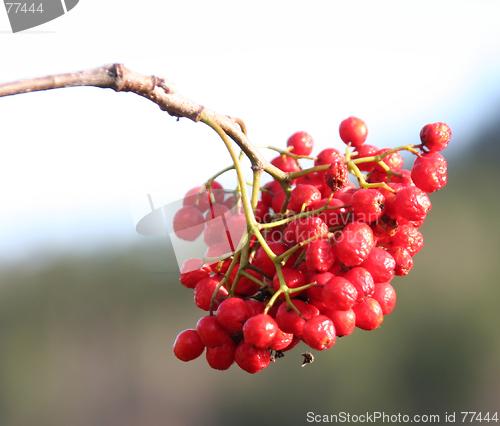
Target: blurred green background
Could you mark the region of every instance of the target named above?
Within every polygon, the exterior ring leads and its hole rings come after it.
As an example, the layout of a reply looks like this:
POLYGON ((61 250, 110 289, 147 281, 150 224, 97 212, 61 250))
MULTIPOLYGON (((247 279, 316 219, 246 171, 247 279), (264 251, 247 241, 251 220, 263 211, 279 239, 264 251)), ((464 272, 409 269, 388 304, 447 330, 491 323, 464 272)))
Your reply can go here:
POLYGON ((423 229, 425 248, 415 256, 415 266, 408 277, 393 280, 399 298, 395 309, 375 332, 355 331, 353 335, 339 340, 331 350, 316 354, 316 362, 301 369, 301 345, 257 375, 249 375, 235 366, 224 372, 211 370, 203 357, 187 364, 177 360, 172 353, 173 340, 182 329, 193 328, 202 313, 193 304, 191 291, 178 284, 178 271, 168 239, 140 237, 136 246, 122 248, 110 246, 86 256, 62 256, 43 265, 14 264, 0 271, 0 426, 113 425, 240 425, 307 424, 307 412, 330 415, 342 412, 359 415, 376 411, 388 414, 439 414, 443 424, 445 413, 457 412, 457 422, 461 421, 460 411, 494 412, 500 408, 499 257, 500 226, 498 220, 500 208, 499 191, 496 183, 500 146, 500 126, 479 123, 475 138, 466 142, 470 149, 448 156, 449 178, 447 187, 431 196, 433 207, 423 229))

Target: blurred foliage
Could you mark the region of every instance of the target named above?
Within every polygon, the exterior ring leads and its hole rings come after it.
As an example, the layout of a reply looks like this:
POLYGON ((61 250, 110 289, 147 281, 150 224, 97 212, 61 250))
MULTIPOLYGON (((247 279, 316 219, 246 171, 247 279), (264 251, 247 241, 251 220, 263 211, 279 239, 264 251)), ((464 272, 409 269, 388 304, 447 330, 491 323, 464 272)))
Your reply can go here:
POLYGON ((426 247, 415 256, 415 266, 408 277, 393 279, 399 303, 378 330, 370 332, 356 330, 353 335, 339 340, 331 350, 317 354, 315 363, 300 368, 304 346, 300 346, 262 372, 251 376, 234 366, 227 372, 212 371, 202 357, 190 363, 179 362, 170 351, 177 332, 194 327, 202 313, 193 305, 191 292, 178 284, 178 272, 172 249, 166 239, 145 238, 139 246, 77 258, 61 255, 60 261, 47 263, 43 268, 30 269, 28 265, 15 265, 0 272, 0 422, 1 426, 114 425, 206 425, 307 424, 307 413, 324 414, 382 412, 389 414, 440 414, 443 423, 445 413, 465 411, 496 411, 500 399, 499 268, 498 243, 500 239, 498 187, 493 183, 499 161, 499 133, 496 127, 479 136, 468 154, 451 162, 448 187, 430 196, 434 206, 422 230, 426 247))

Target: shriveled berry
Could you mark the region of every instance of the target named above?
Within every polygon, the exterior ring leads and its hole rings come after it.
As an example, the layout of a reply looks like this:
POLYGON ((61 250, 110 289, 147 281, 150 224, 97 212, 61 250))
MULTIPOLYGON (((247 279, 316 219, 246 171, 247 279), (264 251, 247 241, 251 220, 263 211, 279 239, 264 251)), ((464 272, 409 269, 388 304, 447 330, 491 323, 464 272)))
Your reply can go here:
POLYGON ((187 362, 193 360, 197 358, 204 352, 205 346, 199 336, 196 330, 190 329, 182 331, 175 340, 173 347, 173 351, 176 357, 182 361, 187 362))
POLYGON ((349 174, 347 166, 344 161, 340 160, 335 160, 330 166, 324 173, 325 184, 331 189, 334 194, 346 186, 348 179, 349 174))

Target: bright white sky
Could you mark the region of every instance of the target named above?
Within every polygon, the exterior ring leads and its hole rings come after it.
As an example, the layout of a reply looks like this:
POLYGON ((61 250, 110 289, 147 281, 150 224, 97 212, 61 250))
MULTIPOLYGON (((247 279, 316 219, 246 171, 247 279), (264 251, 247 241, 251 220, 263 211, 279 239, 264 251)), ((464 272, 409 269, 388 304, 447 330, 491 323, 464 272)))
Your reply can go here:
MULTIPOLYGON (((245 119, 253 143, 283 145, 290 134, 303 129, 314 135, 316 152, 328 146, 340 147, 337 129, 341 120, 353 114, 368 122, 370 143, 383 146, 417 142, 420 129, 427 122, 446 121, 451 126, 458 146, 481 125, 484 116, 491 118, 496 111, 489 110, 500 93, 500 45, 500 1, 380 1, 176 1, 83 0, 64 17, 23 33, 11 34, 6 14, 0 7, 0 82, 96 67, 111 62, 121 62, 132 70, 173 79, 180 92, 219 112, 245 119)), ((134 231, 134 216, 140 209, 134 194, 153 193, 158 206, 183 196, 187 190, 229 164, 230 158, 218 137, 205 126, 184 120, 179 122, 138 96, 94 88, 75 88, 0 98, 0 261, 29 254, 38 247, 74 249, 108 237, 118 242, 138 238, 134 231)))

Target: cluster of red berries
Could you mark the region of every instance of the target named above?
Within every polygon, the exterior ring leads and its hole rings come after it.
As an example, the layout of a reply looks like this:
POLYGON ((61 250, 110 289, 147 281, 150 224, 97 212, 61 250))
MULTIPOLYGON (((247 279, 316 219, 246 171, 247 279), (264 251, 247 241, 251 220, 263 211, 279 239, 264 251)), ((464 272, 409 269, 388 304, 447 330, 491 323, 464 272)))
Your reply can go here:
POLYGON ((186 195, 183 208, 176 213, 173 225, 176 236, 192 242, 201 236, 208 247, 204 259, 188 259, 182 266, 180 281, 184 286, 194 289, 194 303, 208 314, 198 321, 196 328, 180 332, 174 344, 174 353, 180 360, 189 361, 198 357, 206 350, 206 359, 213 369, 226 370, 234 363, 249 373, 256 373, 302 341, 315 351, 333 347, 337 337, 350 335, 356 327, 365 330, 377 329, 396 304, 396 293, 390 282, 394 277, 407 275, 413 266, 413 257, 423 246, 423 238, 419 230, 432 206, 428 195, 446 185, 447 163, 439 152, 447 146, 451 136, 450 128, 444 123, 427 124, 420 133, 421 144, 381 149, 365 143, 368 129, 362 120, 351 117, 342 122, 339 130, 341 139, 348 145, 345 154, 333 148, 325 149, 312 158, 313 139, 305 132, 297 132, 289 138, 286 150, 274 149, 281 154, 270 162, 288 175, 288 182, 274 180, 259 188, 261 200, 255 201, 251 211, 245 211, 241 191, 226 191, 212 178, 207 185, 192 189, 186 195), (411 170, 404 170, 401 150, 411 151, 416 157, 411 170), (314 160, 314 166, 304 170, 298 160, 314 160), (356 177, 359 187, 347 180, 350 174, 356 177))

